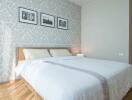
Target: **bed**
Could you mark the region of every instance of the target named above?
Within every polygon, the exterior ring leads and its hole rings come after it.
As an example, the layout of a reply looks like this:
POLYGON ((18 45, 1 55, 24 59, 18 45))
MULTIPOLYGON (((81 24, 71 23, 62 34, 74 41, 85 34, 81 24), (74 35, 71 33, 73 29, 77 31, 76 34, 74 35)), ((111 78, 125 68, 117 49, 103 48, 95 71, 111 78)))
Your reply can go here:
MULTIPOLYGON (((59 57, 52 52, 49 53, 53 53, 54 57, 49 57, 37 59, 29 60, 25 60, 20 64, 16 67, 16 74, 17 76, 21 76, 33 89, 37 93, 41 96, 43 100, 122 100, 124 96, 125 96, 132 86, 132 66, 128 64, 118 62, 103 60, 87 58, 88 57, 79 57, 70 55, 66 56, 63 56, 59 54, 59 57)), ((23 48, 17 48, 17 61, 25 59, 23 53, 22 54, 23 48)), ((50 48, 49 49, 48 47, 48 53, 50 48)))

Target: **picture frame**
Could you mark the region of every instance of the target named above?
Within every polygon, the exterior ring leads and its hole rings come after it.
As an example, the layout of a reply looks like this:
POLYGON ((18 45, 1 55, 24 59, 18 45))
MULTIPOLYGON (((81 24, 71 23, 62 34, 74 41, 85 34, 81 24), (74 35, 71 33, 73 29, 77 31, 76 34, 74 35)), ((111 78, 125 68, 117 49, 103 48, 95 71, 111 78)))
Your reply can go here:
POLYGON ((44 13, 40 13, 40 25, 43 26, 54 28, 55 28, 55 16, 48 14, 44 13))
POLYGON ((19 22, 31 24, 37 25, 38 21, 38 12, 33 10, 21 7, 19 7, 19 22))
POLYGON ((60 18, 62 17, 57 17, 57 28, 59 29, 68 30, 68 19, 60 18))

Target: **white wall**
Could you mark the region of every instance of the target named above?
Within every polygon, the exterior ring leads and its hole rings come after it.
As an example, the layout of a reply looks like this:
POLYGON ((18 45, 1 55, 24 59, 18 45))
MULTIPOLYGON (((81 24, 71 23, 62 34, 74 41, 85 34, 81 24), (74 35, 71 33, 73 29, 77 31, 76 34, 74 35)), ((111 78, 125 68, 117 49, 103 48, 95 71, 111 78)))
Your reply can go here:
POLYGON ((130 5, 129 10, 129 63, 132 64, 132 0, 129 0, 129 7, 130 5))
POLYGON ((0 82, 1 82, 14 79, 13 60, 14 58, 15 60, 15 53, 16 47, 58 47, 67 46, 80 47, 81 25, 81 7, 74 4, 65 0, 0 0, 0 82), (68 19, 68 24, 69 22, 68 28, 70 29, 66 30, 57 29, 57 23, 55 24, 55 28, 51 28, 42 26, 40 26, 40 12, 50 14, 55 16, 56 23, 57 21, 57 16, 60 17, 68 19), (38 25, 27 24, 25 23, 20 23, 18 20, 19 10, 18 12, 18 7, 22 7, 33 10, 38 11, 38 25))
POLYGON ((92 2, 82 7, 82 52, 89 56, 89 57, 106 59, 120 61, 124 62, 128 62, 129 60, 129 0, 93 0, 92 2))

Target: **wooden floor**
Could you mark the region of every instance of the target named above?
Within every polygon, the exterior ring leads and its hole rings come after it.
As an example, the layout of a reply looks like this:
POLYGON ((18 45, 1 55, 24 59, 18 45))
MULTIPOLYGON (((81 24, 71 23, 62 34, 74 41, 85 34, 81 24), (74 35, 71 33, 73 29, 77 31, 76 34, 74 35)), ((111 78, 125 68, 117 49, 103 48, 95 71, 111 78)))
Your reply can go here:
MULTIPOLYGON (((39 96, 34 92, 33 91, 30 87, 27 87, 27 84, 22 80, 18 80, 8 83, 0 84, 0 100, 42 100, 40 96, 39 96)), ((132 91, 129 93, 128 94, 123 100, 132 100, 132 91)))
POLYGON ((0 84, 0 100, 43 100, 34 92, 32 92, 34 91, 29 88, 31 87, 27 87, 27 84, 22 80, 16 80, 18 81, 2 84, 0 84))
POLYGON ((123 100, 132 100, 132 89, 131 92, 130 90, 126 96, 125 96, 123 100))

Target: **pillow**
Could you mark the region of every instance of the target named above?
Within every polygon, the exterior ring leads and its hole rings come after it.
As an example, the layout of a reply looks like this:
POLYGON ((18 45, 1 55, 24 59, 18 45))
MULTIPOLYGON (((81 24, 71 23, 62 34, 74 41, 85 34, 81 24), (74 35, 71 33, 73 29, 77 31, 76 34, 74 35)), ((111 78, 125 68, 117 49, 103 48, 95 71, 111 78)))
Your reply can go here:
POLYGON ((70 50, 67 49, 51 49, 49 50, 51 55, 54 57, 69 56, 73 55, 68 51, 70 50))
POLYGON ((23 50, 24 54, 26 60, 31 60, 35 59, 44 58, 50 57, 50 55, 47 49, 25 49, 23 50))

